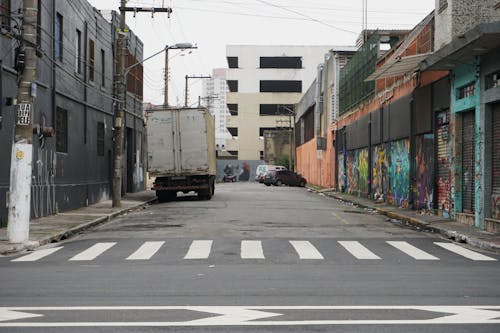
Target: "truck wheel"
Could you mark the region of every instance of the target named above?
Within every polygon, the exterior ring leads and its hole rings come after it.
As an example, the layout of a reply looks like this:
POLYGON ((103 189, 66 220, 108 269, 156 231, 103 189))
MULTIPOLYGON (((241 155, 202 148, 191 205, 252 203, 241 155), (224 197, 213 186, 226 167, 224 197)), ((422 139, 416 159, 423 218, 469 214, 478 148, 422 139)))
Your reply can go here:
POLYGON ((281 186, 282 185, 282 181, 279 179, 277 180, 276 181, 276 186, 281 186))

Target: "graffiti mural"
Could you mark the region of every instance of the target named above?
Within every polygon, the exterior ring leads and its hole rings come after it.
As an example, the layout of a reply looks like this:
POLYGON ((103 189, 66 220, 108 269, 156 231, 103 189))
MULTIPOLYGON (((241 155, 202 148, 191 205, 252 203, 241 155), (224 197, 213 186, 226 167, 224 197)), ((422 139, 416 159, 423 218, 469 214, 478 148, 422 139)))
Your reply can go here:
POLYGON ((344 158, 344 154, 342 153, 338 155, 338 186, 339 186, 338 190, 342 192, 345 192, 347 187, 347 177, 345 167, 344 158))
POLYGON ((356 150, 356 158, 358 174, 358 194, 366 196, 368 195, 368 186, 369 188, 368 179, 368 174, 369 170, 368 163, 368 149, 366 148, 364 149, 356 150))
POLYGON ((217 159, 217 171, 216 180, 219 182, 223 181, 228 178, 234 179, 235 182, 240 181, 254 181, 256 172, 257 165, 265 164, 264 161, 256 160, 251 160, 246 161, 238 160, 227 160, 217 159))
POLYGON ((382 201, 386 199, 386 195, 388 187, 387 167, 388 165, 387 156, 385 150, 383 146, 379 145, 372 148, 372 187, 373 199, 382 201))
POLYGON ((358 188, 358 173, 357 164, 355 158, 355 151, 348 151, 347 154, 346 164, 347 170, 347 193, 352 194, 357 194, 358 188))
POLYGON ((349 194, 360 195, 367 195, 368 191, 368 174, 369 170, 368 165, 368 149, 363 149, 356 150, 347 152, 347 191, 349 194))
POLYGON ((434 142, 434 138, 433 134, 427 134, 416 137, 416 154, 415 159, 416 181, 414 192, 415 208, 418 209, 424 209, 431 210, 433 207, 433 197, 434 189, 433 183, 434 173, 434 153, 433 148, 434 142))
MULTIPOLYGON (((452 191, 451 186, 450 159, 451 154, 450 143, 449 145, 451 131, 449 121, 449 110, 437 113, 436 126, 436 139, 437 161, 437 167, 436 174, 437 182, 436 186, 437 192, 437 200, 438 214, 446 217, 450 216, 452 204, 451 195, 452 191)), ((456 171, 461 175, 461 169, 456 171)))
POLYGON ((388 171, 389 181, 388 201, 392 204, 401 207, 408 207, 409 189, 409 183, 410 179, 409 174, 410 169, 409 154, 409 142, 408 138, 403 140, 395 141, 390 144, 389 160, 390 160, 388 171))

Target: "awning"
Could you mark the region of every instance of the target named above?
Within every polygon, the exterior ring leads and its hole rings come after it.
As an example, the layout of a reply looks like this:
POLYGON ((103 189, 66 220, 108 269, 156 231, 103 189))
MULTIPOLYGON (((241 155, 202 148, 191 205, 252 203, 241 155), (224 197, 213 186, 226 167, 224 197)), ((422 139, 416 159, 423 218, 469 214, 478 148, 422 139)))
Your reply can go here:
POLYGON ((409 56, 398 58, 394 60, 391 59, 380 67, 376 69, 373 73, 366 78, 365 81, 371 81, 383 78, 389 77, 393 77, 406 74, 412 73, 418 70, 421 62, 432 53, 424 53, 426 54, 421 54, 409 56))

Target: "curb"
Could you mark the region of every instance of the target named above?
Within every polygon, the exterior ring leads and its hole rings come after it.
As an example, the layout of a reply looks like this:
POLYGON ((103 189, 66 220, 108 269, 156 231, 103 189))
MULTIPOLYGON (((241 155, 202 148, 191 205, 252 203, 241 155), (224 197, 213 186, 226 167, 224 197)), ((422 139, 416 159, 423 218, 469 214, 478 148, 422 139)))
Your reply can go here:
POLYGON ((83 231, 99 225, 112 219, 118 216, 144 206, 148 205, 156 200, 156 197, 139 204, 110 213, 104 215, 86 223, 78 225, 72 228, 54 234, 39 240, 26 242, 21 244, 14 244, 8 249, 0 252, 0 255, 9 255, 26 250, 32 251, 37 248, 46 244, 59 242, 69 238, 83 231))
POLYGON ((386 210, 382 208, 365 204, 344 198, 345 197, 337 196, 334 192, 326 193, 326 191, 319 191, 309 187, 308 188, 317 193, 322 193, 327 196, 341 201, 355 204, 360 207, 374 210, 381 215, 386 216, 392 219, 396 219, 405 222, 407 226, 408 224, 418 229, 416 230, 439 234, 446 238, 459 243, 465 243, 473 247, 493 252, 500 253, 500 245, 482 240, 457 231, 446 229, 440 226, 429 223, 416 218, 395 212, 386 210))

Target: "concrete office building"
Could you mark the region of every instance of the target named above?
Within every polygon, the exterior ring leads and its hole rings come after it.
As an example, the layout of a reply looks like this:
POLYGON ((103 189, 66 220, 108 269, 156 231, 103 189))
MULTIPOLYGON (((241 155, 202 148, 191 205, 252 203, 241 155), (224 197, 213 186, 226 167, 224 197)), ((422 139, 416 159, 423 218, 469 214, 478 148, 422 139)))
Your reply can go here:
POLYGON ((264 131, 285 127, 291 127, 292 118, 290 112, 299 101, 316 76, 317 64, 322 63, 331 46, 291 46, 277 45, 273 46, 253 45, 227 45, 226 52, 228 63, 227 82, 229 89, 227 104, 232 115, 227 122, 227 128, 233 139, 227 140, 226 150, 237 160, 255 161, 264 159, 264 131))

